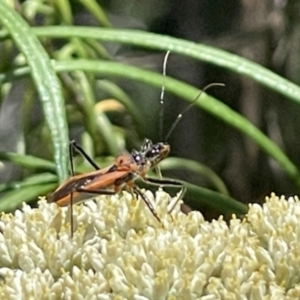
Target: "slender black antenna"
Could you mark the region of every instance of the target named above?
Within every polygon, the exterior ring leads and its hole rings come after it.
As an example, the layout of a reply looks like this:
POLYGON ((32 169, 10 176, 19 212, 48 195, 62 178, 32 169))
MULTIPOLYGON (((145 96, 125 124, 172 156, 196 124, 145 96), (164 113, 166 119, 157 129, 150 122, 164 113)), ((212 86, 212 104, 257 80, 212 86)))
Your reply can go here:
POLYGON ((183 114, 185 114, 198 100, 202 94, 204 92, 210 88, 214 86, 225 86, 225 84, 221 83, 211 83, 203 88, 198 94, 192 102, 179 114, 171 126, 164 140, 165 141, 167 141, 173 131, 179 122, 182 118, 183 114))
POLYGON ((163 65, 163 79, 161 92, 160 99, 160 103, 159 122, 159 140, 162 141, 163 137, 163 132, 164 114, 164 100, 165 84, 166 68, 168 59, 170 52, 168 50, 164 58, 163 65))

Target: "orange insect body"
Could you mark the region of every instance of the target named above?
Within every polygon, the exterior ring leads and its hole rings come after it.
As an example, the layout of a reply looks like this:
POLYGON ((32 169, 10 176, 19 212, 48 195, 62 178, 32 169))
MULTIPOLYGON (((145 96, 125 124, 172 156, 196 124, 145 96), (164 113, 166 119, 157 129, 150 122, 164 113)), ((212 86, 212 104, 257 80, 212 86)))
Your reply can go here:
POLYGON ((151 141, 146 139, 144 142, 140 152, 133 150, 131 154, 126 154, 118 156, 115 161, 114 164, 103 169, 94 171, 92 172, 73 176, 68 180, 60 185, 47 201, 51 202, 55 202, 60 206, 67 206, 70 202, 71 192, 72 194, 74 204, 85 200, 91 197, 90 192, 97 190, 107 191, 110 194, 116 193, 123 189, 126 186, 133 187, 135 180, 139 177, 144 180, 146 180, 146 173, 168 155, 170 148, 169 146, 162 143, 155 144, 153 148, 151 141), (151 142, 151 147, 145 149, 145 144, 151 142), (85 191, 79 192, 77 190, 85 188, 85 191))
POLYGON ((100 170, 98 170, 88 173, 73 176, 68 180, 60 185, 54 193, 53 193, 49 202, 56 202, 60 206, 67 206, 70 202, 71 193, 73 193, 73 204, 78 203, 83 201, 89 198, 91 198, 91 194, 87 192, 78 192, 77 190, 81 188, 86 188, 90 190, 102 189, 109 191, 113 193, 117 193, 123 187, 125 183, 129 181, 136 171, 136 166, 129 155, 124 155, 118 157, 113 165, 100 170), (124 181, 124 183, 119 185, 115 184, 119 181, 124 181), (125 160, 128 163, 124 163, 125 160), (122 159, 122 162, 119 161, 122 159))
MULTIPOLYGON (((141 196, 144 201, 156 219, 161 222, 154 209, 143 193, 135 186, 134 181, 138 178, 156 185, 162 183, 158 180, 146 177, 146 173, 168 155, 170 149, 169 145, 162 143, 153 144, 150 140, 145 139, 140 151, 132 150, 131 154, 126 154, 118 156, 113 165, 100 170, 99 168, 84 151, 82 148, 73 141, 70 144, 70 159, 73 147, 83 155, 97 170, 92 172, 73 176, 68 180, 60 185, 48 199, 48 202, 54 202, 61 206, 72 205, 86 200, 92 197, 92 195, 99 194, 110 195, 115 194, 124 189, 131 190, 141 196)), ((174 185, 174 183, 169 181, 164 183, 174 185)), ((72 174, 73 172, 73 164, 71 163, 72 174)))
POLYGON ((71 177, 70 179, 59 186, 55 192, 54 192, 48 202, 54 202, 61 206, 66 206, 70 204, 71 193, 73 193, 73 204, 78 203, 91 198, 91 194, 87 192, 78 192, 77 189, 80 188, 87 187, 90 189, 103 189, 117 193, 119 189, 115 184, 115 181, 125 176, 129 173, 125 171, 116 171, 108 173, 105 173, 105 169, 100 171, 96 171, 86 174, 82 174, 71 177))

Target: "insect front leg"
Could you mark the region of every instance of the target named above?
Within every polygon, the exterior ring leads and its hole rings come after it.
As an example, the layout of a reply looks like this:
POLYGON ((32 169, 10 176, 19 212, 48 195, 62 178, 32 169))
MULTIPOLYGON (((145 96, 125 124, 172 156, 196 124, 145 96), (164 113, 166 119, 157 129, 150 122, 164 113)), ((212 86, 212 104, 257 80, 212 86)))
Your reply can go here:
POLYGON ((149 177, 144 177, 144 181, 145 181, 151 184, 161 186, 165 186, 176 187, 180 188, 180 191, 178 196, 171 208, 169 209, 168 214, 169 214, 173 211, 177 204, 184 196, 186 192, 186 186, 179 181, 167 178, 165 179, 160 179, 149 177))
POLYGON ((111 191, 103 189, 93 189, 81 188, 77 188, 76 191, 80 193, 84 193, 100 195, 113 195, 117 193, 115 191, 111 191))
POLYGON ((147 206, 151 212, 153 216, 157 219, 158 222, 162 224, 162 222, 160 218, 158 216, 155 210, 149 200, 146 196, 137 186, 133 186, 132 188, 134 192, 138 194, 143 200, 144 202, 147 206))
POLYGON ((161 223, 162 223, 151 203, 144 193, 142 193, 140 189, 134 184, 134 179, 136 175, 132 172, 128 172, 128 173, 119 178, 114 182, 115 186, 115 190, 120 190, 125 185, 136 194, 140 196, 147 206, 155 218, 161 223))
POLYGON ((182 200, 186 192, 186 186, 182 185, 181 187, 182 187, 176 200, 169 210, 168 213, 169 214, 173 211, 179 201, 182 200))
POLYGON ((93 166, 95 170, 100 170, 100 168, 95 162, 85 151, 79 144, 77 144, 75 140, 71 140, 69 143, 69 148, 70 160, 72 176, 74 176, 74 172, 73 155, 74 150, 75 150, 79 153, 89 162, 91 166, 93 166))
MULTIPOLYGON (((84 150, 81 146, 77 144, 75 140, 71 140, 69 143, 69 157, 70 161, 71 175, 75 177, 74 163, 73 159, 74 155, 74 150, 75 150, 81 154, 95 169, 96 170, 100 170, 100 169, 97 165, 92 159, 84 150)), ((73 195, 73 191, 71 191, 70 196, 70 205, 71 225, 71 237, 73 237, 73 195)))

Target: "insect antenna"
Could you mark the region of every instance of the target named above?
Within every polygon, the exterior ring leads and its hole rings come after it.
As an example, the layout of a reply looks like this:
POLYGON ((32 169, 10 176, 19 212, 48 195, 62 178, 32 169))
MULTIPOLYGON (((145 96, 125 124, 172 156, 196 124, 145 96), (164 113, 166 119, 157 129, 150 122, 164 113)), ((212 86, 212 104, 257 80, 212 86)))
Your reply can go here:
MULTIPOLYGON (((209 84, 202 89, 191 103, 180 113, 179 114, 171 126, 165 137, 164 142, 166 142, 182 118, 185 113, 193 107, 193 106, 198 100, 201 96, 203 92, 214 86, 225 86, 225 84, 221 83, 212 83, 210 84, 209 84)), ((179 196, 178 196, 176 200, 168 212, 170 214, 173 210, 177 204, 178 202, 183 196, 185 194, 186 188, 180 181, 173 181, 173 185, 181 185, 182 187, 182 189, 179 196)))
POLYGON ((163 63, 163 79, 161 92, 160 97, 160 102, 159 121, 159 140, 162 141, 163 139, 163 132, 164 114, 164 102, 165 84, 166 70, 168 58, 170 54, 170 51, 167 51, 167 52, 165 55, 163 63))
POLYGON ((202 89, 191 103, 180 113, 179 114, 171 126, 165 137, 164 141, 167 141, 171 134, 174 130, 186 112, 191 109, 198 100, 202 94, 204 92, 210 88, 214 86, 225 86, 225 84, 221 83, 213 83, 209 84, 202 89))

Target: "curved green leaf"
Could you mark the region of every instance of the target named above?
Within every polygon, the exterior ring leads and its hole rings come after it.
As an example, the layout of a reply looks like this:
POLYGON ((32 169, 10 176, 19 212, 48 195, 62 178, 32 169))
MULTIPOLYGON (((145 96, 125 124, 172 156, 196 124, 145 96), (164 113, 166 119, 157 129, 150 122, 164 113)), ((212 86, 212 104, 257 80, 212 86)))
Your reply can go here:
MULTIPOLYGON (((193 207, 193 209, 201 210, 201 208, 205 205, 217 210, 224 214, 229 215, 234 213, 239 215, 243 215, 247 213, 248 209, 247 205, 244 204, 231 197, 209 189, 197 186, 193 184, 180 180, 175 180, 186 187, 186 192, 183 198, 183 202, 193 207)), ((139 180, 139 186, 140 188, 153 190, 153 185, 147 183, 147 182, 139 180)), ((174 191, 178 192, 178 187, 165 186, 162 188, 175 197, 174 195, 174 191)), ((157 176, 152 176, 157 178, 157 176)), ((168 179, 167 177, 163 179, 168 179)))
POLYGON ((50 173, 42 173, 30 176, 29 176, 24 179, 20 181, 12 181, 5 183, 1 183, 0 186, 0 192, 8 191, 17 189, 25 187, 39 185, 53 183, 58 183, 58 179, 57 175, 50 173))
POLYGON ((239 74, 244 75, 273 90, 299 103, 300 103, 300 88, 296 85, 260 65, 238 56, 219 49, 190 41, 162 35, 133 30, 128 30, 104 28, 78 27, 56 26, 37 27, 33 29, 36 34, 41 37, 64 38, 72 37, 91 38, 97 39, 103 41, 115 42, 155 49, 166 50, 186 56, 224 68, 239 74))
POLYGON ((138 126, 143 126, 142 118, 137 108, 134 104, 132 100, 130 98, 119 86, 112 82, 107 80, 101 80, 97 81, 97 86, 102 90, 109 92, 111 96, 116 98, 119 102, 125 106, 131 116, 138 126))
POLYGON ((228 190, 227 190, 226 186, 219 176, 212 170, 206 166, 196 161, 191 160, 182 158, 169 157, 161 161, 159 165, 162 170, 172 170, 177 169, 186 170, 190 172, 193 172, 205 178, 221 193, 228 196, 229 194, 228 190))
POLYGON ((230 214, 234 213, 240 215, 244 215, 248 212, 248 208, 246 204, 241 203, 230 197, 211 190, 196 186, 192 184, 188 183, 183 183, 187 188, 186 199, 192 199, 192 201, 185 201, 185 203, 198 206, 204 204, 216 209, 225 214, 230 214))
POLYGON ((95 106, 96 102, 94 92, 92 87, 85 73, 76 71, 74 74, 80 89, 78 92, 82 94, 83 100, 82 108, 84 112, 85 118, 85 123, 89 132, 91 136, 97 137, 99 132, 100 132, 107 145, 109 149, 109 153, 110 153, 116 156, 121 152, 119 148, 115 137, 113 133, 113 129, 111 124, 105 114, 99 112, 96 116, 95 110, 95 106))
MULTIPOLYGON (((161 88, 162 81, 164 83, 166 90, 190 102, 194 100, 199 93, 199 90, 189 85, 178 80, 148 71, 143 70, 138 68, 113 62, 79 60, 75 61, 55 62, 55 69, 58 71, 68 71, 80 69, 89 72, 119 76, 147 83, 161 88)), ((226 105, 212 97, 204 93, 203 93, 200 100, 196 102, 196 105, 238 130, 247 136, 261 148, 265 152, 276 161, 291 179, 298 188, 300 188, 300 175, 297 168, 277 145, 273 142, 249 121, 244 117, 234 111, 226 105)))
POLYGON ((18 165, 26 168, 47 170, 55 172, 56 168, 54 163, 50 161, 40 158, 34 156, 8 152, 0 152, 0 161, 6 161, 14 163, 18 165))
POLYGON ((92 15, 98 20, 99 24, 106 27, 110 27, 111 25, 106 16, 105 13, 102 8, 97 1, 93 0, 79 0, 92 15))
POLYGON ((37 37, 33 33, 27 23, 22 19, 20 15, 5 4, 5 1, 0 1, 0 21, 8 31, 19 49, 25 55, 34 82, 41 100, 46 120, 51 132, 52 141, 54 148, 54 157, 58 175, 61 181, 67 178, 68 174, 67 164, 68 162, 67 150, 68 144, 68 132, 64 107, 64 102, 61 91, 59 82, 51 64, 50 59, 37 37))
POLYGON ((54 190, 57 185, 56 183, 48 183, 50 184, 34 185, 30 184, 29 186, 23 186, 22 188, 11 190, 13 191, 7 192, 6 192, 4 196, 1 197, 0 206, 0 211, 10 211, 14 210, 18 207, 24 202, 28 202, 28 201, 36 199, 36 201, 39 196, 47 195, 46 194, 54 190))

